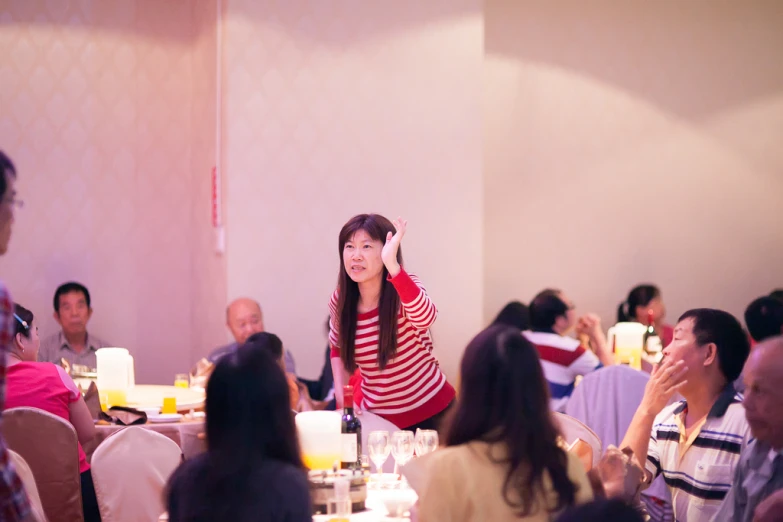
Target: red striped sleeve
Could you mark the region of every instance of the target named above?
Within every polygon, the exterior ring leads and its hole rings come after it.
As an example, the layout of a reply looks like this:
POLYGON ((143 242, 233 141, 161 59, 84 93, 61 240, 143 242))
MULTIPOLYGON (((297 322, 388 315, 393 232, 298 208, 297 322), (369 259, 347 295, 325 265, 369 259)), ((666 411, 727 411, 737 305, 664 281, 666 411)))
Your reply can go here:
POLYGON ((400 296, 403 312, 413 326, 418 329, 427 329, 431 327, 437 317, 437 310, 420 281, 416 276, 410 275, 402 268, 399 274, 393 278, 389 278, 400 296))
POLYGON ((559 348, 543 345, 536 345, 541 359, 565 367, 569 366, 585 353, 586 349, 581 345, 572 351, 560 349, 559 348))

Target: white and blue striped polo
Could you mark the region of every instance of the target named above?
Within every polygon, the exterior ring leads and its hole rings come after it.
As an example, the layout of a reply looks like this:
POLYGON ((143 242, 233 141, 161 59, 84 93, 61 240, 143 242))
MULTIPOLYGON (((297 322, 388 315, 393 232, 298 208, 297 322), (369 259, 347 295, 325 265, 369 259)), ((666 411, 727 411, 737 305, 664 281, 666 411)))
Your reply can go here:
POLYGON ((741 402, 742 397, 730 383, 721 394, 700 426, 696 426, 686 440, 684 422, 688 404, 684 400, 665 408, 656 418, 652 430, 647 457, 646 468, 655 477, 661 472, 671 494, 673 507, 676 520, 684 522, 707 522, 712 520, 731 486, 735 470, 739 463, 741 453, 752 439, 741 402))

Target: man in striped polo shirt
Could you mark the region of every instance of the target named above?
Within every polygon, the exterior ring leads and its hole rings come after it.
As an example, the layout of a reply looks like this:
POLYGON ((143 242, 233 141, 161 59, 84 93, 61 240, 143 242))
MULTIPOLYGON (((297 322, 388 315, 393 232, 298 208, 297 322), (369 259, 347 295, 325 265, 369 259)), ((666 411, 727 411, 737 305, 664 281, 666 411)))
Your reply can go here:
POLYGON ((671 494, 675 516, 678 521, 699 522, 712 520, 728 491, 742 452, 751 437, 741 402, 742 396, 737 394, 732 383, 738 377, 749 354, 749 342, 739 322, 730 313, 711 309, 696 309, 685 312, 674 329, 674 340, 663 350, 664 360, 651 376, 641 403, 620 447, 630 446, 635 455, 646 461, 646 484, 662 473, 671 494), (666 406, 675 392, 679 392, 685 400, 666 406))
POLYGON ((606 339, 601 329, 600 320, 597 316, 589 315, 576 320, 573 303, 561 291, 548 289, 541 292, 533 299, 529 307, 530 320, 532 332, 524 332, 525 337, 536 346, 550 390, 550 406, 552 410, 562 412, 573 390, 576 377, 590 372, 604 365, 613 365, 613 357, 607 346, 606 339), (578 333, 587 335, 596 353, 574 338, 565 336, 576 326, 578 333))

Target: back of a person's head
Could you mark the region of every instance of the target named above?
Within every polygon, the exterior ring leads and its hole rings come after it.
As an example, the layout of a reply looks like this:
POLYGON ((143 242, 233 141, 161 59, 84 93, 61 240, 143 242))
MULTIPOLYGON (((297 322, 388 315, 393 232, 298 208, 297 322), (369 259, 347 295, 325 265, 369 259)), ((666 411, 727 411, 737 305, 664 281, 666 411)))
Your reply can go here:
POLYGON ((508 460, 501 465, 507 466, 503 497, 510 507, 521 513, 530 513, 542 507, 531 505, 545 472, 549 475, 562 506, 572 505, 576 488, 567 477, 567 456, 558 445, 559 432, 550 414, 548 386, 535 348, 516 328, 505 325, 492 325, 477 335, 466 348, 461 364, 461 379, 459 400, 447 423, 446 444, 452 446, 478 441, 503 444, 508 451, 508 460))
POLYGON ((647 284, 643 284, 635 287, 631 290, 625 300, 618 306, 617 317, 617 322, 623 322, 636 321, 636 311, 637 307, 645 307, 654 299, 660 296, 660 291, 655 285, 647 284))
POLYGON ((253 344, 246 344, 220 359, 210 377, 206 391, 206 427, 209 452, 218 454, 227 459, 239 458, 249 461, 253 460, 274 459, 301 466, 298 444, 294 421, 290 410, 289 391, 287 380, 280 366, 267 351, 253 344))
POLYGON ((510 301, 498 314, 492 324, 502 324, 514 327, 522 331, 528 330, 530 327, 530 317, 528 307, 519 301, 510 301))
POLYGON ((783 289, 776 289, 771 292, 770 292, 769 296, 780 300, 783 300, 783 289))
POLYGON ((727 382, 734 382, 739 376, 750 351, 750 343, 739 321, 731 314, 722 310, 702 308, 687 311, 679 318, 678 323, 690 318, 693 322, 693 334, 697 343, 700 347, 710 343, 716 344, 719 368, 727 382))
POLYGON ((556 522, 642 522, 645 520, 638 511, 623 501, 616 499, 600 499, 569 509, 557 518, 556 522))
POLYGON ((272 333, 268 332, 257 332, 250 336, 245 343, 245 346, 253 345, 266 352, 275 360, 278 361, 282 359, 284 351, 282 342, 279 337, 272 333))
POLYGON ((769 296, 755 299, 747 308, 744 315, 746 325, 750 334, 754 341, 759 342, 769 338, 783 334, 783 301, 769 296))
POLYGON ((530 326, 533 331, 551 331, 558 317, 565 315, 568 310, 567 304, 560 298, 558 290, 550 289, 546 289, 536 295, 529 305, 530 326))

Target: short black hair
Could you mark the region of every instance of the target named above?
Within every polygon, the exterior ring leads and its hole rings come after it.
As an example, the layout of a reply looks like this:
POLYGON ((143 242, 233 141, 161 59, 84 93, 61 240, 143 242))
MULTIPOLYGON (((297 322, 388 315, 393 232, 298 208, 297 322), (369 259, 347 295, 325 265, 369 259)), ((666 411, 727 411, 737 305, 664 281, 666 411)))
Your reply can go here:
POLYGON ((88 308, 91 308, 91 300, 89 291, 85 286, 77 282, 72 281, 63 284, 58 287, 55 293, 53 301, 54 308, 57 313, 59 313, 60 305, 60 297, 63 295, 74 292, 79 292, 83 294, 88 308))
POLYGON ((783 289, 775 289, 768 295, 771 297, 781 300, 783 300, 783 289))
POLYGON ((702 308, 687 311, 679 318, 678 322, 691 318, 693 322, 693 333, 699 346, 714 343, 717 349, 719 368, 728 382, 733 382, 738 378, 742 371, 744 364, 750 353, 750 343, 739 321, 731 314, 722 310, 702 308))
POLYGON ((5 173, 12 177, 16 177, 16 170, 14 165, 10 158, 0 149, 0 197, 5 197, 5 193, 7 189, 6 178, 5 173))
POLYGON ((253 334, 248 338, 243 346, 253 345, 268 353, 274 360, 279 361, 283 359, 283 344, 279 337, 274 334, 267 332, 258 332, 253 334))
POLYGON ((779 300, 773 297, 765 296, 754 300, 747 308, 744 314, 745 322, 749 332, 754 341, 759 342, 763 341, 769 338, 783 334, 783 300, 779 300))
POLYGON ((560 291, 553 289, 545 289, 535 296, 529 306, 530 323, 532 331, 551 331, 558 317, 563 316, 568 312, 568 305, 559 297, 560 291))
POLYGON ((510 301, 498 314, 492 324, 503 324, 517 328, 522 331, 528 330, 530 327, 530 315, 528 307, 519 301, 510 301))

